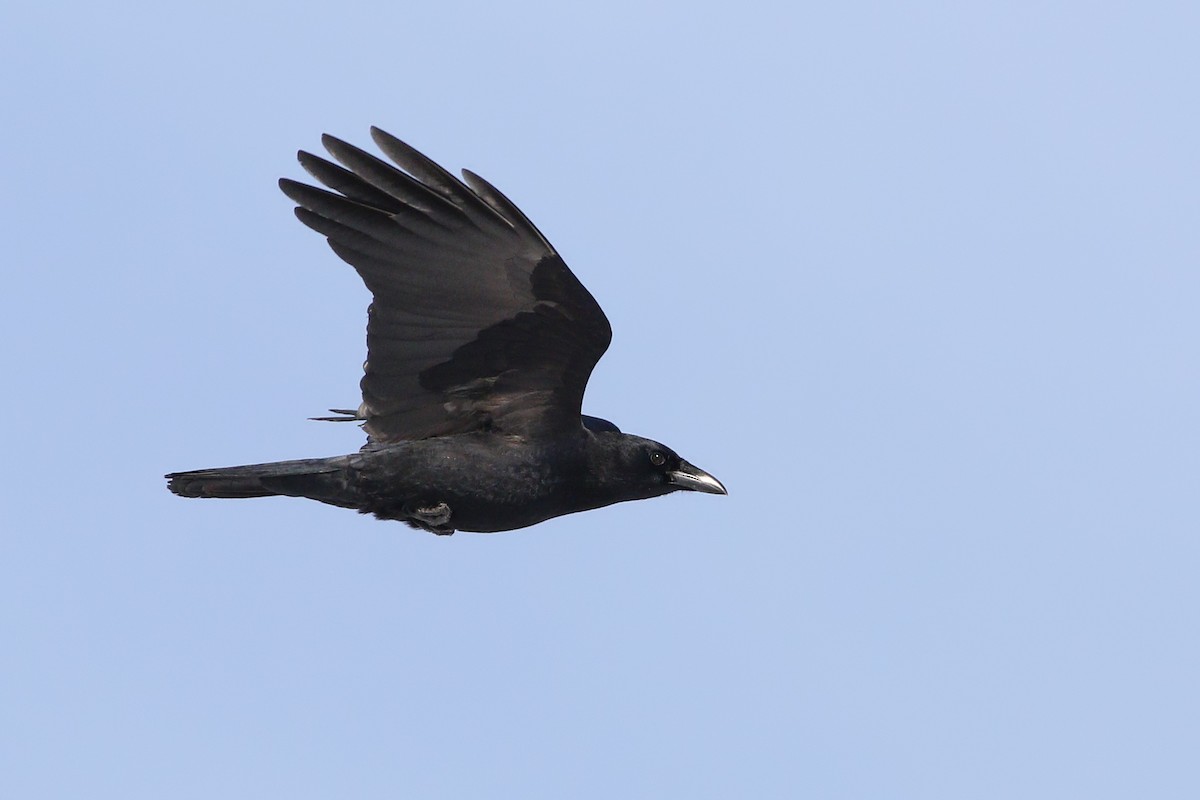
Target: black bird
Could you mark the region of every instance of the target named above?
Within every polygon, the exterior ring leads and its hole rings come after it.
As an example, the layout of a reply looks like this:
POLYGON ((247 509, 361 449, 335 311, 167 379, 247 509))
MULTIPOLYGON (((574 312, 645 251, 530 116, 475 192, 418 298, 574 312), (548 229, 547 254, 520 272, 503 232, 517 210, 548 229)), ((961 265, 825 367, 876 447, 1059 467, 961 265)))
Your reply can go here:
POLYGON ((580 414, 588 376, 610 343, 612 328, 600 307, 545 238, 513 203, 476 174, 463 170, 465 184, 407 144, 374 127, 375 143, 400 169, 331 135, 322 142, 341 166, 301 150, 299 163, 331 192, 283 178, 279 187, 295 203, 298 220, 326 237, 334 252, 356 269, 371 292, 361 406, 321 420, 361 420, 369 441, 357 454, 167 474, 170 490, 180 496, 237 498, 277 495, 305 497, 441 534, 460 530, 490 532, 521 528, 561 515, 684 490, 726 494, 723 484, 658 442, 623 433, 609 421, 580 414))

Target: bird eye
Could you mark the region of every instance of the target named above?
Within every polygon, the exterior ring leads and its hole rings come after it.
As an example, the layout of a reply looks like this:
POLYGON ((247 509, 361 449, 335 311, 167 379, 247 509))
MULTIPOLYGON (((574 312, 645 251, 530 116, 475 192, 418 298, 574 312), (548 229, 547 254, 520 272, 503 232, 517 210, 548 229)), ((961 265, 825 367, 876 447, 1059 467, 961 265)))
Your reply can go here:
POLYGON ((657 451, 655 451, 650 454, 650 460, 653 466, 662 466, 666 462, 666 458, 664 454, 657 451))

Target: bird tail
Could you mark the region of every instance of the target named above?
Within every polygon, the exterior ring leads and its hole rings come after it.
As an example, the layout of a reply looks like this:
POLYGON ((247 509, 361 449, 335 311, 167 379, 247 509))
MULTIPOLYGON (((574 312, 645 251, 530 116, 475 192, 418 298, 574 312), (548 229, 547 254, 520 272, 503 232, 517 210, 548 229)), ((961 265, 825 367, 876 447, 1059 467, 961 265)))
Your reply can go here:
POLYGON ((166 476, 169 490, 179 496, 211 498, 243 498, 279 495, 305 497, 345 507, 354 507, 346 469, 348 457, 307 459, 172 473, 166 476))

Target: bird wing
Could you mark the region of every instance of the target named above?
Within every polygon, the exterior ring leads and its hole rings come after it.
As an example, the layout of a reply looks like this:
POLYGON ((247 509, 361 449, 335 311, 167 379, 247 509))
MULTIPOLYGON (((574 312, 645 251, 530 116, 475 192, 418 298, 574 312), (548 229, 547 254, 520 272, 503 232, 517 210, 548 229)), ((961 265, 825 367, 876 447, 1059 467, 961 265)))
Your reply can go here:
POLYGON ((280 188, 297 204, 296 217, 325 237, 336 254, 355 268, 374 297, 368 309, 367 358, 361 383, 363 402, 352 418, 362 419, 371 442, 412 440, 477 430, 493 430, 523 437, 541 431, 579 429, 582 398, 589 375, 611 340, 611 327, 601 308, 543 236, 513 203, 480 177, 464 169, 465 184, 408 145, 381 130, 372 128, 374 142, 400 168, 331 136, 323 136, 323 144, 341 166, 301 150, 301 165, 332 192, 282 178, 280 188))

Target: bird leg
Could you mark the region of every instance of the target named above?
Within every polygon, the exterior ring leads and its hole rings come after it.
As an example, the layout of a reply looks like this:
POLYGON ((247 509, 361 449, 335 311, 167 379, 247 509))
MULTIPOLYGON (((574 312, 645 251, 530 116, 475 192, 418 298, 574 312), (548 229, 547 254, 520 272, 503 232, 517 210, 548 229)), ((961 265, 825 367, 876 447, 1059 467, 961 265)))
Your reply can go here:
POLYGON ((440 502, 434 505, 425 506, 409 504, 405 505, 403 510, 407 517, 407 521, 414 527, 440 535, 449 535, 454 533, 455 529, 448 524, 452 515, 450 507, 444 502, 440 502))

